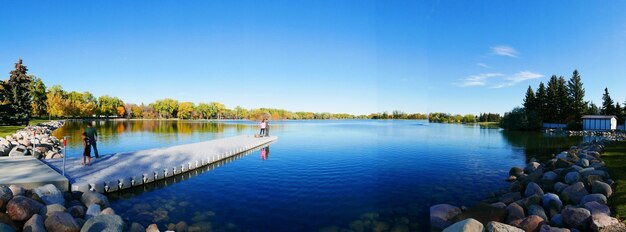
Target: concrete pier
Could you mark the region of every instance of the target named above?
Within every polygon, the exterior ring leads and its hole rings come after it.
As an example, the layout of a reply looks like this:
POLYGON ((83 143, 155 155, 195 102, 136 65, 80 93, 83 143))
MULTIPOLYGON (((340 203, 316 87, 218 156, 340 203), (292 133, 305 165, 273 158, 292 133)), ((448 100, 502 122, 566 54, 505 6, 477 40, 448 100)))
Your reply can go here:
POLYGON ((52 184, 62 191, 67 191, 69 186, 69 180, 39 160, 31 156, 26 156, 24 157, 0 157, 0 171, 3 171, 0 175, 0 185, 17 185, 27 189, 31 189, 48 184, 52 184))
MULTIPOLYGON (((71 185, 71 190, 106 192, 113 192, 149 183, 196 169, 268 144, 278 139, 274 136, 258 138, 244 135, 190 144, 131 152, 126 152, 103 156, 99 159, 92 158, 92 166, 82 167, 82 157, 68 158, 66 162, 66 174, 71 185)), ((60 172, 63 165, 62 160, 50 160, 45 162, 55 169, 60 172)))

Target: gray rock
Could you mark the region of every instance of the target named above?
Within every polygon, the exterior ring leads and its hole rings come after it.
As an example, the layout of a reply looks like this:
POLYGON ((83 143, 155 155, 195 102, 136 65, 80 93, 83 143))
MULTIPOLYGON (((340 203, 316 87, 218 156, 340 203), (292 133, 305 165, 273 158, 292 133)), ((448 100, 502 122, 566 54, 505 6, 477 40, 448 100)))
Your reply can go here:
POLYGON ((551 171, 547 172, 545 172, 542 177, 543 180, 554 181, 558 178, 558 176, 555 172, 551 171))
POLYGON ((155 224, 151 224, 146 228, 146 232, 160 232, 160 230, 159 230, 157 225, 155 224))
POLYGON ((526 187, 524 194, 527 197, 529 197, 533 195, 543 196, 543 191, 540 186, 533 182, 530 182, 526 187))
POLYGON ((488 223, 487 224, 485 228, 485 232, 523 232, 525 231, 516 227, 505 224, 498 222, 493 221, 488 223))
POLYGON ((547 221, 548 220, 545 212, 543 208, 539 205, 530 205, 528 208, 528 214, 531 215, 535 215, 540 217, 545 221, 547 221))
POLYGON ((569 186, 569 185, 566 184, 561 182, 557 182, 557 184, 556 182, 553 188, 554 188, 554 189, 557 193, 561 193, 565 188, 569 186))
POLYGON ((525 218, 526 217, 524 211, 524 209, 519 205, 515 203, 510 203, 512 204, 508 205, 506 209, 507 213, 507 217, 505 221, 506 223, 510 223, 517 220, 521 220, 525 218))
POLYGON ((601 181, 593 181, 592 186, 592 193, 597 193, 605 195, 607 198, 611 196, 612 194, 612 189, 610 185, 601 181))
POLYGON ((447 227, 452 224, 451 219, 461 213, 461 210, 457 207, 447 204, 439 204, 430 207, 430 223, 432 228, 439 229, 443 229, 447 227))
POLYGON ((81 205, 75 205, 71 207, 67 210, 74 218, 84 218, 86 214, 87 208, 81 205))
POLYGON ((611 215, 611 212, 608 206, 603 204, 601 204, 595 201, 591 201, 584 204, 584 207, 591 212, 592 215, 597 214, 602 214, 611 215))
POLYGON ((531 215, 527 217, 520 223, 519 227, 526 231, 538 231, 540 227, 544 222, 544 220, 540 217, 536 215, 531 215))
POLYGON ((584 230, 589 227, 591 219, 591 214, 589 210, 583 208, 565 207, 567 208, 563 209, 561 213, 563 221, 565 224, 573 228, 584 230))
POLYGON ((87 219, 87 220, 93 217, 97 216, 101 214, 101 210, 100 205, 96 204, 91 204, 87 209, 85 219, 87 219))
POLYGON ((606 229, 604 228, 609 228, 620 223, 618 219, 609 216, 605 214, 594 214, 596 215, 592 215, 591 226, 591 228, 595 231, 603 231, 606 229))
POLYGON ((471 218, 457 222, 443 230, 443 232, 482 232, 484 228, 483 224, 476 220, 471 218))
POLYGON ((105 208, 109 207, 109 202, 106 196, 100 193, 88 191, 83 193, 81 197, 81 201, 84 205, 88 207, 90 205, 95 203, 96 204, 100 205, 101 208, 105 208))
POLYGON ((146 228, 140 224, 135 222, 134 221, 131 225, 130 230, 130 232, 146 232, 146 228))
POLYGON ((121 217, 116 215, 99 215, 87 220, 80 231, 83 232, 123 232, 124 223, 121 217))
MULTIPOLYGON (((10 200, 13 198, 13 193, 9 187, 5 186, 0 186, 0 209, 5 209, 5 208, 10 200)), ((0 210, 0 212, 3 212, 5 210, 0 210)))
POLYGON ((577 165, 582 167, 585 168, 589 167, 589 160, 585 159, 581 159, 576 162, 577 165))
POLYGON ((566 174, 564 179, 566 184, 568 184, 570 185, 575 183, 581 180, 581 175, 577 172, 570 172, 566 174))
POLYGON ((522 197, 520 192, 512 192, 502 195, 499 199, 500 201, 506 204, 509 204, 521 199, 522 197))
POLYGON ((46 218, 44 223, 47 231, 72 232, 77 232, 81 229, 78 224, 70 214, 62 212, 56 212, 51 215, 47 218, 46 218))
POLYGON ((570 232, 570 230, 565 228, 562 228, 552 227, 546 224, 543 224, 540 229, 539 232, 570 232))
POLYGON ((43 205, 29 198, 22 196, 17 196, 11 199, 7 205, 7 213, 12 220, 17 221, 25 221, 31 218, 31 216, 38 213, 43 205))
POLYGON ((14 147, 13 148, 9 154, 10 157, 17 156, 25 156, 30 154, 24 145, 19 145, 14 147))
POLYGON ((107 208, 101 211, 100 215, 116 215, 115 211, 110 207, 108 208, 107 208))
POLYGON ((65 205, 65 200, 61 191, 51 184, 46 184, 48 185, 41 186, 34 189, 33 188, 33 193, 37 195, 46 205, 56 204, 65 205))
POLYGON ((558 207, 559 211, 562 208, 563 204, 558 195, 551 193, 547 193, 543 195, 542 200, 543 207, 547 209, 548 208, 550 207, 550 202, 554 202, 558 207))
POLYGON ((15 230, 9 225, 2 223, 0 223, 0 232, 14 232, 15 230))
POLYGON ((39 214, 43 216, 45 218, 49 217, 51 215, 56 212, 65 212, 66 210, 66 209, 63 205, 57 204, 51 204, 53 205, 49 205, 42 207, 41 208, 39 214))
POLYGON ((9 188, 13 194, 13 196, 24 196, 25 192, 24 188, 23 188, 20 186, 14 185, 10 185, 9 188))
POLYGON ((520 176, 523 174, 524 174, 524 170, 522 168, 518 167, 512 167, 509 172, 509 176, 519 177, 520 176))
POLYGON ((42 216, 37 214, 35 214, 25 223, 23 228, 23 232, 46 232, 44 224, 44 220, 42 216))
POLYGON ((577 182, 565 188, 561 193, 561 198, 564 202, 568 202, 572 204, 577 205, 584 196, 588 195, 588 193, 584 186, 585 185, 581 182, 577 182))
POLYGON ((529 162, 524 169, 524 173, 525 172, 528 174, 530 174, 540 169, 541 169, 541 164, 540 164, 537 162, 529 162))
POLYGON ((175 227, 175 231, 182 232, 187 232, 188 228, 188 226, 186 222, 182 221, 178 223, 177 223, 175 227))
POLYGON ((552 217, 550 221, 551 225, 559 227, 564 227, 565 225, 562 219, 562 215, 561 214, 557 214, 553 216, 552 217))
POLYGON ((580 205, 584 206, 586 203, 595 201, 596 202, 603 204, 607 204, 607 198, 602 194, 590 194, 583 197, 580 202, 580 205))

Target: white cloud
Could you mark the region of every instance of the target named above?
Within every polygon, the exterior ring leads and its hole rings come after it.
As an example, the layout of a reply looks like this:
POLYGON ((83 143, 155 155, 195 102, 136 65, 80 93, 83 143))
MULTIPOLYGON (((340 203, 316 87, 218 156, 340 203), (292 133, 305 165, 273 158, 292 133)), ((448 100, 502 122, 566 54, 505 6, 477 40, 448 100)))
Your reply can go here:
POLYGON ((506 82, 495 85, 490 88, 501 88, 513 86, 521 82, 529 80, 536 79, 544 77, 544 75, 537 73, 536 73, 529 71, 522 71, 509 76, 503 78, 506 82))
POLYGON ((502 76, 504 75, 500 73, 483 73, 476 75, 472 75, 464 79, 462 79, 462 83, 458 83, 456 84, 462 87, 478 86, 482 86, 486 85, 487 79, 490 78, 502 76))
POLYGON ((477 63, 476 65, 486 68, 490 68, 488 69, 494 68, 484 63, 477 63))
POLYGON ((499 46, 495 46, 491 47, 492 54, 502 56, 507 56, 516 58, 518 57, 518 53, 513 47, 505 45, 497 45, 499 46))

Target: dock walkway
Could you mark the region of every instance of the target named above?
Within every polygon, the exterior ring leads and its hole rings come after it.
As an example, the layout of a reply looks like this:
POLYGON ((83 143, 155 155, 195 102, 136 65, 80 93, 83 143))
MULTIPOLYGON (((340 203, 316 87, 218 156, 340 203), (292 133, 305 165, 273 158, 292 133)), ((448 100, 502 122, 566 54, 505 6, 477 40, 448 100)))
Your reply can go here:
MULTIPOLYGON (((257 138, 253 136, 242 135, 233 137, 212 140, 204 142, 130 152, 119 153, 102 156, 98 159, 92 158, 92 166, 82 167, 82 157, 67 158, 65 174, 69 179, 72 191, 83 191, 112 192, 152 182, 193 170, 230 157, 265 145, 278 139, 274 136, 257 138)), ((61 173, 63 165, 62 159, 44 161, 61 173)))
POLYGON ((0 157, 0 185, 17 185, 27 189, 31 189, 48 184, 54 184, 60 191, 68 191, 68 179, 63 176, 37 159, 31 156, 27 156, 25 157, 0 157))

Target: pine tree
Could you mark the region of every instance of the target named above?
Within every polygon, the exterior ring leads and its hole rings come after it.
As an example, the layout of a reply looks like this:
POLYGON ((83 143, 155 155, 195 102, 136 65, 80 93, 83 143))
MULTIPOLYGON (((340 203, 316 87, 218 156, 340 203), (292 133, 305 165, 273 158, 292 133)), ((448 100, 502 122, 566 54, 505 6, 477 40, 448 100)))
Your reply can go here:
POLYGON ((579 123, 577 122, 582 122, 582 115, 584 111, 585 113, 586 103, 584 102, 585 90, 583 87, 583 83, 581 81, 581 77, 576 69, 572 75, 572 76, 568 82, 568 91, 570 106, 570 110, 571 110, 570 114, 573 115, 573 121, 579 123))
POLYGON ((616 102, 615 109, 615 115, 617 118, 618 124, 622 124, 623 122, 624 116, 624 112, 619 102, 616 102))
POLYGON ((615 108, 614 101, 612 100, 608 91, 608 88, 605 88, 605 92, 603 95, 602 100, 603 98, 602 108, 600 112, 601 114, 606 115, 615 115, 615 108))
POLYGON ((546 122, 555 123, 558 117, 559 109, 559 102, 558 98, 559 92, 558 84, 559 85, 557 76, 553 75, 548 83, 547 90, 546 106, 545 111, 545 115, 544 122, 546 122))
POLYGON ((589 107, 586 112, 588 113, 586 114, 593 115, 597 115, 601 114, 600 110, 596 104, 592 102, 589 105, 589 107))
POLYGON ((547 92, 545 86, 543 82, 540 82, 539 86, 535 95, 535 99, 536 107, 535 105, 540 120, 544 121, 547 120, 546 112, 547 102, 547 92))
POLYGON ((524 106, 526 112, 532 111, 536 111, 536 105, 535 94, 531 86, 529 84, 523 104, 524 106))
POLYGON ((558 78, 557 93, 557 118, 556 122, 559 123, 566 123, 570 121, 570 104, 568 94, 569 91, 566 84, 565 78, 561 76, 558 78))
POLYGON ((26 75, 28 69, 22 64, 22 60, 20 58, 15 65, 15 70, 11 71, 9 80, 2 82, 5 101, 10 107, 6 107, 6 114, 7 112, 6 121, 10 124, 27 124, 30 119, 32 106, 31 105, 30 83, 31 81, 30 77, 26 75))

